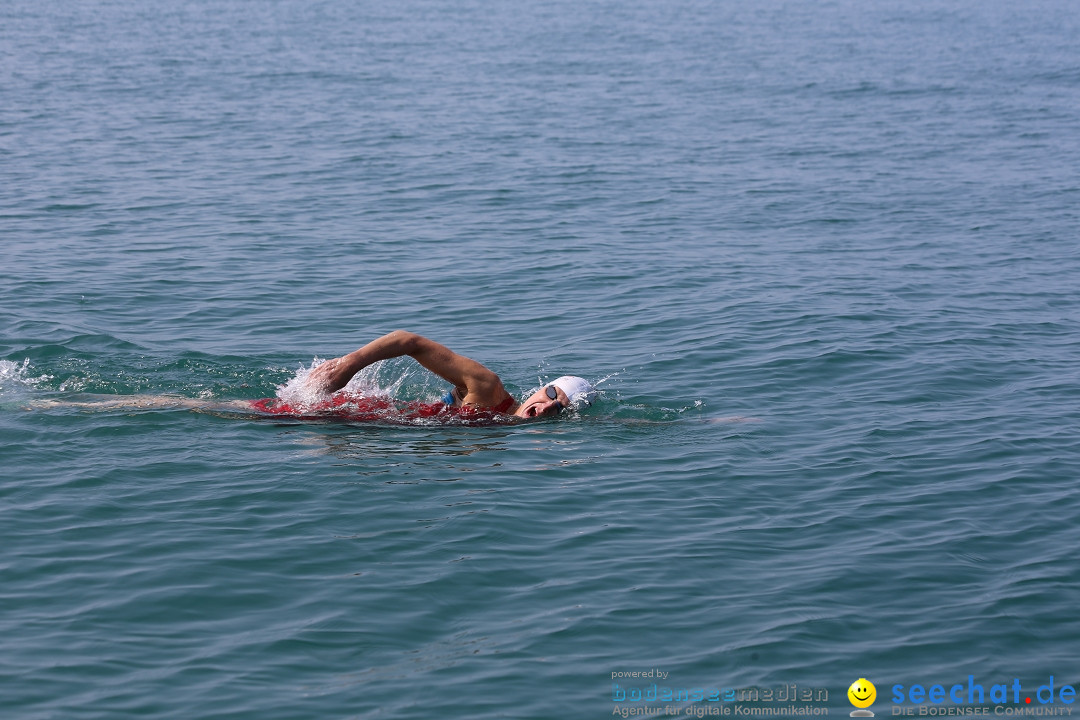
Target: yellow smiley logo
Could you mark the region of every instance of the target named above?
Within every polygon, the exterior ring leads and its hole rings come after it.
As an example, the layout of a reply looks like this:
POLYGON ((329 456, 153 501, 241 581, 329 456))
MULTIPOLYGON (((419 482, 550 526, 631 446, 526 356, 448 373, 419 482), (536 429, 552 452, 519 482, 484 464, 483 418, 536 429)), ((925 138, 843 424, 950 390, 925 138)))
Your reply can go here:
POLYGON ((864 678, 860 678, 851 685, 848 690, 848 697, 853 706, 857 708, 866 708, 873 704, 876 698, 876 688, 872 683, 864 678))

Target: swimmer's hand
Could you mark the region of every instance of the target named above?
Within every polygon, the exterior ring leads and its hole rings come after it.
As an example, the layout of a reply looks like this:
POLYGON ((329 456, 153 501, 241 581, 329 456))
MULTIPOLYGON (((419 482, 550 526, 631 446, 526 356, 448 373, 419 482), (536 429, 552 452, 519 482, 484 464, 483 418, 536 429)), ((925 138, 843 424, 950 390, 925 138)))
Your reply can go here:
POLYGON ((330 394, 346 386, 356 372, 347 360, 347 356, 327 360, 311 371, 306 380, 306 384, 314 391, 330 394))

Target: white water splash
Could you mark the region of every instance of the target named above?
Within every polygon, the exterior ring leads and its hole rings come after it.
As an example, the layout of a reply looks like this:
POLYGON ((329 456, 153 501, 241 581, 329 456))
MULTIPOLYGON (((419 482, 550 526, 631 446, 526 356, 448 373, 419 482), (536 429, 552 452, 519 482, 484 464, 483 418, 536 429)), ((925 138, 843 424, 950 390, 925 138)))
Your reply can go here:
POLYGON ((41 383, 52 379, 52 377, 45 374, 35 377, 30 374, 31 368, 28 357, 21 363, 5 360, 0 360, 0 392, 6 395, 13 391, 17 391, 20 389, 33 388, 41 383))
POLYGON ((306 367, 301 364, 295 375, 284 384, 277 386, 276 391, 276 397, 286 403, 294 407, 301 408, 309 407, 326 398, 327 394, 316 389, 307 382, 311 372, 325 361, 315 356, 310 366, 306 367))
MULTIPOLYGON (((301 365, 294 376, 276 389, 276 397, 291 406, 301 410, 312 407, 328 399, 331 394, 321 391, 309 382, 310 373, 326 361, 315 356, 310 366, 301 365)), ((396 377, 387 385, 381 384, 379 376, 384 363, 380 362, 371 365, 358 372, 340 392, 363 397, 393 397, 403 381, 405 376, 396 377)))
POLYGON ((597 380, 597 381, 592 384, 599 390, 599 386, 607 381, 617 377, 623 372, 625 372, 625 369, 619 372, 614 372, 607 375, 597 380))

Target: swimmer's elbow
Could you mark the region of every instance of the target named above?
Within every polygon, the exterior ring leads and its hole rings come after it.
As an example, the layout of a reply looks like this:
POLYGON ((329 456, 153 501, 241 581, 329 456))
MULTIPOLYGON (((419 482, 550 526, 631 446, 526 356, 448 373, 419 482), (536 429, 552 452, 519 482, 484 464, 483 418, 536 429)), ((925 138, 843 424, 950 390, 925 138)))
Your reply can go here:
POLYGON ((419 349, 424 338, 418 334, 408 331, 399 329, 387 334, 386 339, 391 341, 400 350, 402 354, 412 355, 419 349))

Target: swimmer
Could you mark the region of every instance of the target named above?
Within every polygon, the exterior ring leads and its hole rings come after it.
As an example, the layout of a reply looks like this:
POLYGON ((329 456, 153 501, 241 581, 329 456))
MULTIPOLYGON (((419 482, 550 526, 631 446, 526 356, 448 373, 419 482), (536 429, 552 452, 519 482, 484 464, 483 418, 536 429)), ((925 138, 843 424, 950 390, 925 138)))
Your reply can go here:
POLYGON ((306 380, 314 391, 330 394, 344 388, 353 377, 364 368, 378 361, 405 356, 411 357, 426 369, 450 383, 452 388, 443 401, 447 406, 512 415, 525 420, 552 416, 568 408, 581 409, 590 405, 597 395, 595 388, 581 377, 563 376, 541 388, 520 403, 508 393, 498 375, 473 359, 455 353, 445 346, 415 333, 398 330, 378 338, 349 354, 326 361, 312 371, 306 380))
POLYGON ((417 334, 398 330, 380 337, 350 354, 326 361, 311 371, 304 383, 311 392, 324 398, 312 406, 298 408, 277 399, 214 401, 168 395, 105 396, 82 400, 41 400, 30 403, 28 408, 74 407, 88 409, 186 409, 209 412, 219 411, 238 412, 255 410, 259 413, 286 416, 306 415, 311 410, 315 416, 335 416, 357 420, 386 419, 394 404, 382 398, 361 398, 337 393, 360 371, 378 361, 405 356, 410 356, 428 370, 450 383, 452 388, 440 403, 411 403, 405 419, 439 415, 449 408, 469 421, 514 422, 513 418, 536 419, 553 416, 569 408, 581 409, 591 404, 598 393, 583 377, 563 376, 536 391, 521 403, 506 391, 499 376, 476 361, 453 352, 443 345, 417 334))

